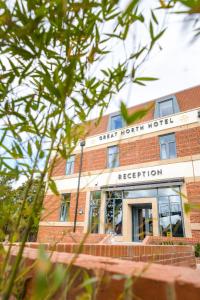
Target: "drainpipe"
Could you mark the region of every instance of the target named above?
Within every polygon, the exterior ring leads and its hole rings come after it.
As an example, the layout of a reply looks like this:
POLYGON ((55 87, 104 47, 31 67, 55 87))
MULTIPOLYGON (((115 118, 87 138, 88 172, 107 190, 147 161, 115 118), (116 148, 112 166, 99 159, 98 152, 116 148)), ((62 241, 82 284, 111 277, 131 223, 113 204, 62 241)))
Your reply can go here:
POLYGON ((78 183, 77 188, 76 199, 75 214, 74 221, 73 232, 77 231, 76 230, 77 217, 78 211, 78 202, 79 198, 80 182, 82 169, 83 155, 83 147, 85 146, 85 142, 84 140, 80 142, 81 149, 80 162, 79 168, 78 183))

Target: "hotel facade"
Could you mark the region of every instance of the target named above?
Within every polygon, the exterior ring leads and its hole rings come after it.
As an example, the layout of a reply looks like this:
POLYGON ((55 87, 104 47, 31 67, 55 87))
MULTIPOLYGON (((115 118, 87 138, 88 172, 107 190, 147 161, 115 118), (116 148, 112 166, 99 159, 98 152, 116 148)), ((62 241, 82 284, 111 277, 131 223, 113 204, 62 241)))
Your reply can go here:
POLYGON ((176 237, 191 237, 200 238, 200 85, 129 109, 130 114, 137 110, 151 106, 153 107, 143 118, 132 125, 126 126, 119 112, 103 116, 99 124, 95 127, 95 121, 91 122, 85 142, 78 146, 67 161, 60 157, 56 162, 53 172, 53 177, 60 193, 58 197, 49 190, 46 195, 44 202, 44 211, 40 223, 38 235, 38 241, 42 242, 65 241, 65 236, 68 231, 73 231, 76 220, 76 232, 88 232, 98 234, 111 234, 113 239, 117 242, 141 242, 146 235, 176 237), (79 196, 77 200, 77 189, 80 178, 80 185, 79 196), (78 216, 75 221, 76 211, 78 216), (82 165, 80 174, 80 162, 82 165))

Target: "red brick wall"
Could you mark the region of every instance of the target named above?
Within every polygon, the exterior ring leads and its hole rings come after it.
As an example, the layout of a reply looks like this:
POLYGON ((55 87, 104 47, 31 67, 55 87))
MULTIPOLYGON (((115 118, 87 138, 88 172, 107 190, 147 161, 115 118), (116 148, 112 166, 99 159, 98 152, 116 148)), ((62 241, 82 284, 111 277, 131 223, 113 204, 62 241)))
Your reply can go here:
POLYGON ((177 237, 170 237, 152 236, 146 236, 144 240, 143 239, 143 244, 146 245, 162 245, 160 244, 167 245, 169 244, 174 245, 194 245, 198 243, 200 243, 200 236, 198 237, 187 238, 177 237))
POLYGON ((183 130, 176 132, 176 136, 177 152, 177 156, 180 157, 191 155, 200 154, 200 126, 198 127, 197 127, 190 129, 183 130))
MULTIPOLYGON (((106 167, 107 161, 107 148, 103 148, 103 149, 94 150, 86 152, 83 155, 83 161, 82 170, 83 172, 88 171, 94 171, 98 170, 103 169, 106 167)), ((80 159, 80 154, 77 154, 75 160, 75 173, 78 173, 79 171, 80 159)))
POLYGON ((66 167, 66 160, 64 158, 60 157, 58 158, 57 158, 54 164, 54 166, 52 172, 52 176, 56 176, 65 175, 66 167))
MULTIPOLYGON (((39 226, 39 229, 37 237, 37 241, 41 243, 47 242, 50 243, 67 242, 71 241, 71 240, 70 236, 73 231, 73 227, 59 226, 39 226)), ((76 232, 78 233, 82 233, 83 231, 83 227, 76 226, 76 232)), ((79 243, 81 241, 80 239, 79 243)))
MULTIPOLYGON (((179 104, 180 110, 180 111, 184 111, 199 107, 200 105, 200 86, 198 86, 185 90, 184 90, 170 95, 175 95, 179 104)), ((91 121, 89 125, 88 126, 88 136, 90 136, 102 133, 107 131, 108 125, 109 115, 107 115, 102 117, 100 124, 96 127, 95 124, 95 120, 91 121)), ((155 101, 150 101, 150 102, 143 104, 137 105, 129 108, 129 113, 132 113, 142 108, 144 108, 144 106, 152 105, 155 101)), ((152 107, 152 110, 138 122, 136 123, 139 123, 149 121, 153 119, 154 114, 154 110, 152 107)))
POLYGON ((158 137, 153 137, 151 138, 143 139, 128 143, 120 144, 119 149, 120 147, 120 166, 128 165, 133 164, 137 164, 150 161, 159 160, 160 158, 160 154, 158 137))
POLYGON ((60 196, 52 195, 46 195, 44 199, 43 207, 45 208, 45 209, 42 214, 41 221, 47 221, 45 220, 52 221, 59 221, 59 214, 60 210, 61 198, 60 196))
MULTIPOLYGON (((123 166, 133 164, 138 164, 146 162, 156 161, 160 159, 160 155, 159 136, 143 139, 139 139, 133 142, 127 143, 123 143, 119 144, 120 162, 120 166, 123 166)), ((176 136, 177 157, 180 157, 198 154, 200 153, 200 127, 196 127, 194 128, 175 132, 176 136)), ((107 162, 107 148, 103 148, 101 149, 88 151, 84 153, 82 171, 94 171, 106 168, 107 162)), ((59 158, 53 172, 53 176, 60 176, 65 174, 65 170, 66 162, 63 158, 59 158)), ((75 168, 74 172, 78 173, 79 169, 80 159, 79 153, 75 158, 75 168)))
MULTIPOLYGON (((95 299, 99 300, 106 299, 118 299, 122 297, 127 299, 131 299, 135 298, 143 300, 167 300, 171 299, 184 300, 199 300, 200 289, 199 278, 200 274, 199 270, 194 270, 189 268, 148 264, 141 262, 126 261, 122 260, 81 254, 74 260, 74 254, 54 252, 49 258, 54 267, 57 264, 68 266, 73 260, 73 264, 69 269, 68 278, 77 278, 73 282, 67 295, 69 299, 74 300, 80 298, 83 291, 78 288, 83 282, 83 271, 91 278, 95 278, 98 285, 94 285, 95 293, 95 299), (130 285, 127 291, 127 283, 130 285)), ((25 298, 30 299, 31 291, 34 291, 34 279, 37 271, 38 264, 34 264, 38 254, 36 249, 25 248, 23 254, 24 266, 29 268, 29 274, 25 274, 24 278, 32 278, 33 280, 29 280, 28 288, 26 291, 25 298), (33 268, 29 267, 33 264, 33 268)), ((11 259, 15 259, 19 249, 18 247, 12 247, 11 252, 11 259)), ((59 299, 58 291, 53 299, 59 299)))
MULTIPOLYGON (((196 181, 198 182, 193 182, 187 183, 187 195, 189 202, 191 205, 190 217, 191 223, 200 223, 200 181, 196 181), (199 206, 195 207, 191 206, 194 204, 195 206, 196 204, 199 206)), ((195 231, 197 230, 193 231, 192 232, 192 236, 199 238, 200 238, 200 231, 195 231)))
POLYGON ((76 226, 76 230, 75 234, 73 231, 73 227, 55 226, 40 226, 37 238, 37 241, 40 243, 69 243, 79 243, 84 240, 86 242, 92 244, 100 243, 101 242, 105 239, 106 235, 104 234, 90 234, 86 235, 83 231, 83 227, 76 226))
POLYGON ((197 182, 193 182, 187 183, 186 188, 187 186, 187 194, 188 198, 191 203, 195 203, 200 204, 200 181, 195 181, 197 182))
MULTIPOLYGON (((124 259, 134 261, 147 262, 172 265, 192 267, 196 268, 196 262, 194 254, 194 250, 192 246, 188 245, 124 245, 101 244, 88 243, 88 242, 82 245, 80 250, 80 245, 76 243, 71 242, 69 243, 62 242, 54 245, 48 244, 49 243, 44 244, 47 251, 53 249, 54 251, 72 253, 79 253, 92 255, 96 256, 100 256, 124 259)), ((42 244, 36 243, 27 243, 26 245, 27 247, 36 248, 42 244)), ((92 233, 89 238, 92 242, 98 239, 96 234, 93 240, 92 239, 92 233)), ((82 239, 80 234, 79 244, 82 239)))
MULTIPOLYGON (((51 195, 46 195, 45 197, 43 206, 45 209, 42 215, 41 221, 59 221, 59 217, 61 202, 61 196, 51 195)), ((76 193, 71 193, 70 204, 69 222, 74 220, 75 211, 76 199, 76 193)), ((85 209, 86 192, 80 192, 79 195, 78 205, 78 209, 81 208, 83 209, 83 213, 85 209)), ((77 219, 78 223, 84 221, 84 213, 82 215, 78 214, 77 219)))

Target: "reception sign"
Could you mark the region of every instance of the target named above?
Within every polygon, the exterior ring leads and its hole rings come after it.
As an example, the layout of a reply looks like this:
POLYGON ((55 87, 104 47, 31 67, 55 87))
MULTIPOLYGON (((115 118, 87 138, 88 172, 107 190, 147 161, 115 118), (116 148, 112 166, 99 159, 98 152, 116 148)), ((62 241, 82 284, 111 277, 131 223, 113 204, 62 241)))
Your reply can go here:
MULTIPOLYGON (((108 185, 112 185, 132 183, 137 183, 146 182, 154 180, 163 180, 177 178, 192 178, 200 176, 200 160, 196 160, 192 162, 191 161, 163 164, 157 166, 138 168, 132 168, 124 170, 118 171, 99 171, 94 174, 83 176, 82 175, 80 184, 81 188, 92 188, 99 189, 103 186, 108 185)), ((70 177, 72 178, 59 179, 55 180, 57 187, 60 192, 69 190, 76 190, 78 177, 70 177)))

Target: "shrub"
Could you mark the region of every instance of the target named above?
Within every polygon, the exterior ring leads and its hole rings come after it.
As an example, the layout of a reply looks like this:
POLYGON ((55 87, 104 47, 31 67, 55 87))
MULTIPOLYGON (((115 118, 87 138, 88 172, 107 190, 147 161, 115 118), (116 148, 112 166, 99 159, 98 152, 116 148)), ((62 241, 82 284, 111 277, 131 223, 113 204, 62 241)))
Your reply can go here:
POLYGON ((197 243, 195 246, 195 257, 200 257, 200 243, 197 243))

